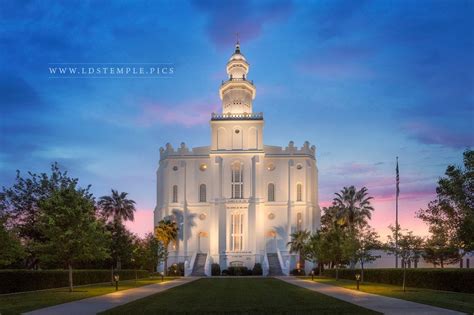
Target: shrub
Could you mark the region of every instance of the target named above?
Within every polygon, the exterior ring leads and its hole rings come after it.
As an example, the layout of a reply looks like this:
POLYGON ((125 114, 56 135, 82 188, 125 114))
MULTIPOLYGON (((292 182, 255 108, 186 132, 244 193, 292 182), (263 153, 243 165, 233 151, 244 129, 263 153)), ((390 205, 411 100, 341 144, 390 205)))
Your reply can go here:
POLYGON ((263 271, 262 266, 260 263, 255 263, 255 264, 252 270, 252 275, 256 275, 259 276, 263 275, 263 271))
POLYGON ((214 276, 219 276, 221 273, 220 265, 216 263, 213 263, 211 266, 211 275, 214 276))
POLYGON ((302 269, 294 269, 290 271, 290 275, 297 276, 305 276, 305 271, 302 269))
POLYGON ((179 264, 174 264, 169 267, 168 268, 167 276, 184 276, 184 263, 182 262, 177 263, 179 264))
POLYGON ((228 276, 229 275, 229 271, 226 269, 222 270, 222 271, 221 275, 224 276, 228 276))
MULTIPOLYGON (((425 268, 421 269, 406 269, 406 285, 412 287, 461 292, 470 293, 474 293, 474 270, 470 269, 440 269, 425 268)), ((386 268, 388 269, 364 269, 364 281, 397 285, 401 286, 403 277, 403 269, 386 268)), ((355 273, 360 273, 361 270, 339 269, 339 277, 343 279, 348 279, 355 280, 355 273)), ((335 269, 324 270, 323 275, 330 277, 335 277, 335 269)))
POLYGON ((248 267, 242 266, 230 266, 228 269, 228 275, 233 276, 243 276, 252 275, 252 271, 247 268, 248 267))
MULTIPOLYGON (((63 270, 0 270, 0 294, 18 292, 39 290, 63 287, 69 286, 68 277, 68 270, 63 270)), ((111 270, 73 270, 73 281, 74 285, 82 285, 107 282, 111 282, 111 270)), ((121 270, 116 272, 119 274, 121 280, 135 279, 135 270, 121 270)), ((138 270, 137 273, 138 278, 149 277, 149 271, 142 270, 138 270)))

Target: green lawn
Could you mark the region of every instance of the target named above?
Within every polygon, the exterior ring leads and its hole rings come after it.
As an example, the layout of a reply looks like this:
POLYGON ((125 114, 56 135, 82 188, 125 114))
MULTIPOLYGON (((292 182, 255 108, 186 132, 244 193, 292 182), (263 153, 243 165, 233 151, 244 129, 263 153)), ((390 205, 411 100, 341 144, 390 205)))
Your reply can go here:
MULTIPOLYGON (((105 294, 115 292, 115 286, 111 286, 110 284, 97 284, 86 286, 76 287, 72 293, 66 288, 40 291, 34 291, 25 293, 5 295, 0 295, 0 315, 16 314, 54 305, 105 294)), ((154 283, 161 282, 161 278, 147 278, 145 279, 139 279, 136 283, 135 280, 121 281, 119 284, 119 290, 124 290, 154 283)), ((174 278, 165 278, 166 281, 174 278)))
POLYGON ((304 314, 378 314, 378 313, 314 292, 284 282, 276 279, 266 278, 233 278, 229 279, 223 278, 211 279, 201 279, 131 303, 113 309, 100 314, 173 314, 177 313, 184 314, 304 314))
MULTIPOLYGON (((420 288, 407 288, 407 292, 403 292, 401 287, 392 285, 376 283, 367 283, 360 283, 360 290, 364 292, 382 295, 411 301, 440 307, 468 313, 474 313, 474 294, 424 289, 420 288)), ((350 289, 356 289, 356 282, 351 280, 345 280, 341 279, 337 281, 332 278, 314 278, 317 282, 339 286, 350 289)), ((303 277, 307 279, 312 277, 303 277)))

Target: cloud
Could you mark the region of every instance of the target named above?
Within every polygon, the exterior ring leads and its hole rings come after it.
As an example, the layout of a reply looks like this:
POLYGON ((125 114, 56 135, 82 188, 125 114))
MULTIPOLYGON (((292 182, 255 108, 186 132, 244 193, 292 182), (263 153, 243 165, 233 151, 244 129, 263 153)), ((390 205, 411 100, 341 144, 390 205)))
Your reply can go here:
POLYGON ((474 134, 472 133, 472 129, 468 128, 466 131, 458 130, 451 128, 449 129, 439 125, 434 126, 427 123, 420 122, 416 123, 407 123, 403 129, 410 137, 422 143, 430 145, 433 144, 441 145, 457 149, 461 149, 474 146, 474 134))
POLYGON ((194 102, 170 103, 166 104, 158 103, 147 103, 142 106, 142 112, 139 117, 136 118, 136 122, 143 127, 149 127, 153 125, 158 125, 162 124, 167 125, 191 127, 204 124, 210 120, 210 113, 218 111, 218 105, 214 105, 210 102, 204 101, 194 102))
POLYGON ((359 163, 353 162, 355 163, 350 163, 342 165, 338 167, 336 167, 336 172, 334 172, 338 175, 352 175, 363 174, 367 175, 371 173, 377 172, 377 168, 375 164, 367 164, 359 163))
POLYGON ((237 32, 241 41, 249 41, 255 39, 260 36, 265 25, 286 19, 290 14, 292 10, 292 2, 284 0, 274 2, 266 1, 257 1, 245 0, 239 1, 235 0, 225 1, 199 1, 197 0, 192 2, 196 8, 208 16, 206 27, 207 34, 215 45, 219 48, 227 48, 235 42, 237 32))

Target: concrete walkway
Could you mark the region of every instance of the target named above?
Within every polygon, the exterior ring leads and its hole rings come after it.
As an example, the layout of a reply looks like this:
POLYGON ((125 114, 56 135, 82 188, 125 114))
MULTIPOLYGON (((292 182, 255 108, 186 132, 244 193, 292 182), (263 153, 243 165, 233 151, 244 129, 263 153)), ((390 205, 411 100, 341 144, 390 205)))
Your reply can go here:
POLYGON ((427 305, 399 299, 378 295, 367 293, 361 291, 353 290, 331 285, 324 284, 308 280, 304 280, 293 277, 274 277, 291 284, 324 294, 356 305, 389 315, 410 315, 414 314, 439 315, 447 315, 464 314, 464 313, 427 305))
POLYGON ((33 315, 90 315, 95 314, 148 296, 197 280, 200 277, 184 277, 173 280, 144 286, 103 295, 70 302, 32 311, 24 314, 33 315))

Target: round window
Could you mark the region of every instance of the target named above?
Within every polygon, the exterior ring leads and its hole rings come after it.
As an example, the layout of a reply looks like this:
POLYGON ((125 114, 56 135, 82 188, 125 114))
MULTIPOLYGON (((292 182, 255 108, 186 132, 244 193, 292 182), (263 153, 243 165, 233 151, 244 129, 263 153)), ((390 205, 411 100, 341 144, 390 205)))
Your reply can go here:
POLYGON ((200 221, 201 220, 205 220, 207 216, 205 213, 201 213, 199 216, 200 221))
POLYGON ((267 165, 267 170, 270 171, 276 170, 275 169, 275 165, 272 163, 271 163, 267 165))
POLYGON ((173 171, 177 171, 178 170, 178 166, 174 166, 173 169, 173 171))
POLYGON ((273 220, 275 218, 275 214, 273 213, 269 213, 268 215, 268 219, 271 220, 273 220))
POLYGON ((207 164, 203 163, 199 166, 200 171, 206 171, 207 167, 207 164))
POLYGON ((298 164, 296 168, 299 170, 300 170, 304 167, 300 164, 298 164))
POLYGON ((235 131, 236 134, 239 134, 240 132, 239 128, 238 130, 237 128, 235 131))

